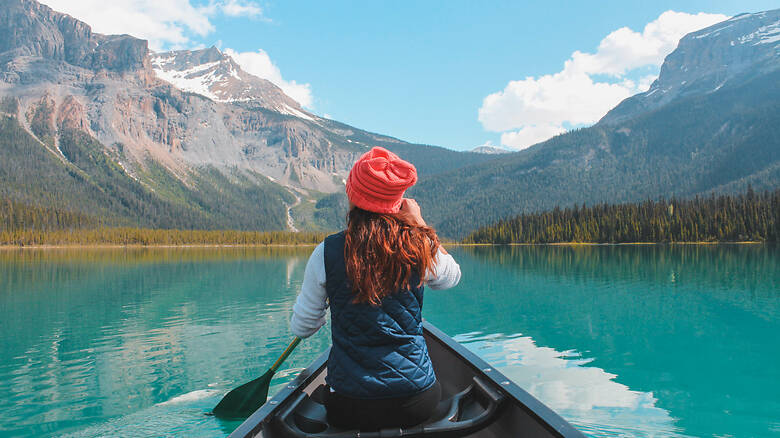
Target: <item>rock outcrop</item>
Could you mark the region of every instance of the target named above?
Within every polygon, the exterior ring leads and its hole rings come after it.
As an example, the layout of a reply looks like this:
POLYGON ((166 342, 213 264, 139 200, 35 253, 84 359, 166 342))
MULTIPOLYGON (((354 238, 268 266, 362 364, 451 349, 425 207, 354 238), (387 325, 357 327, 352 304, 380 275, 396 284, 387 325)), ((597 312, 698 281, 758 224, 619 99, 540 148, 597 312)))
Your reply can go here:
POLYGON ((151 158, 184 180, 192 169, 205 166, 259 173, 285 185, 324 192, 338 191, 342 186, 341 180, 361 148, 339 133, 327 129, 331 122, 309 113, 272 83, 247 73, 232 59, 215 48, 201 50, 150 54, 146 41, 126 35, 102 35, 93 32, 87 24, 31 0, 2 0, 0 10, 0 96, 17 97, 23 113, 38 131, 56 138, 57 129, 75 129, 88 133, 105 145, 121 144, 125 153, 121 164, 125 169, 138 170, 151 158))

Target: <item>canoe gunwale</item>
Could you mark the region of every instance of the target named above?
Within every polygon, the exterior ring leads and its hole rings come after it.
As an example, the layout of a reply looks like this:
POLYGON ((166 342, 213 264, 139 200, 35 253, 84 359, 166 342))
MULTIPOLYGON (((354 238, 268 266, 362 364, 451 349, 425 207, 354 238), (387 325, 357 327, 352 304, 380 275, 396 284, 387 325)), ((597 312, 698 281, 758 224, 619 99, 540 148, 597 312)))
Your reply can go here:
POLYGON ((257 432, 260 425, 264 422, 270 421, 279 409, 283 406, 285 401, 294 393, 307 385, 318 376, 322 369, 326 366, 330 351, 330 346, 310 365, 304 370, 300 372, 296 378, 288 384, 257 410, 229 435, 228 438, 241 438, 250 437, 257 432))
MULTIPOLYGON (((558 414, 512 381, 485 361, 429 322, 423 321, 423 327, 424 331, 454 355, 462 358, 464 362, 474 371, 475 375, 482 376, 489 380, 510 399, 506 402, 513 403, 526 412, 552 434, 562 437, 584 437, 583 433, 576 429, 558 414)), ((241 438, 250 437, 259 432, 262 423, 271 421, 289 398, 297 391, 304 388, 316 378, 326 366, 330 351, 330 346, 292 381, 249 417, 230 434, 228 438, 241 438)))

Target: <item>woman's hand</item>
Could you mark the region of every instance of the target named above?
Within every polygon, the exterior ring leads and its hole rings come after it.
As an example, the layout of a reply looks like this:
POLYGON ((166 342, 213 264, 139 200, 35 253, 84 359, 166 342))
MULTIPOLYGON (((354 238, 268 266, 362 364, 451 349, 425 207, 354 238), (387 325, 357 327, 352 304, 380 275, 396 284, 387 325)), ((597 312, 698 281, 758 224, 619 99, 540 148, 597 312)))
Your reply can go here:
POLYGON ((421 211, 419 206, 415 200, 410 198, 403 198, 400 210, 395 216, 399 219, 415 226, 420 226, 422 227, 427 226, 421 215, 421 211))

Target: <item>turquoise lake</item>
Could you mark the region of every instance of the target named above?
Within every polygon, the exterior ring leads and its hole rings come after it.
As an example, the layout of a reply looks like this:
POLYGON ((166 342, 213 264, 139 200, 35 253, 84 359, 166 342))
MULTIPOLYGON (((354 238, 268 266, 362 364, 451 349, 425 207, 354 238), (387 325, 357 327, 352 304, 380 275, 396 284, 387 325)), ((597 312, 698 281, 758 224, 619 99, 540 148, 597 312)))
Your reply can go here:
MULTIPOLYGON (((764 245, 681 245, 677 246, 621 246, 459 247, 450 249, 464 272, 460 286, 447 291, 426 291, 423 316, 495 366, 590 436, 698 436, 739 437, 780 436, 780 247, 764 245)), ((311 247, 300 248, 0 250, 0 436, 136 437, 149 436, 219 437, 227 434, 238 425, 204 415, 228 390, 263 373, 290 340, 288 321, 311 247)), ((272 392, 291 379, 330 344, 328 327, 301 344, 276 375, 272 392)))

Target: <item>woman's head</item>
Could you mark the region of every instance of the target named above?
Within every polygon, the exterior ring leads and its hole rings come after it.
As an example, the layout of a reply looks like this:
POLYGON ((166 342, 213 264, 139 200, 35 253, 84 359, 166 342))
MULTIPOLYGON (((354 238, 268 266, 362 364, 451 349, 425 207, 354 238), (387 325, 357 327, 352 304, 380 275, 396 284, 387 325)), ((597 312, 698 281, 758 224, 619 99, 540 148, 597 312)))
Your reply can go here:
POLYGON ((360 157, 350 172, 346 186, 346 192, 351 204, 346 232, 345 257, 348 278, 355 294, 355 301, 378 305, 385 296, 402 289, 410 287, 413 275, 418 275, 420 284, 426 272, 433 267, 433 262, 439 246, 438 238, 432 228, 411 223, 397 215, 403 203, 403 193, 417 181, 416 167, 381 147, 376 147, 360 157))
POLYGON ((352 204, 367 211, 378 213, 397 213, 400 208, 404 192, 418 181, 416 168, 393 153, 381 147, 374 147, 358 159, 351 170, 346 183, 346 192, 349 199, 352 204))

